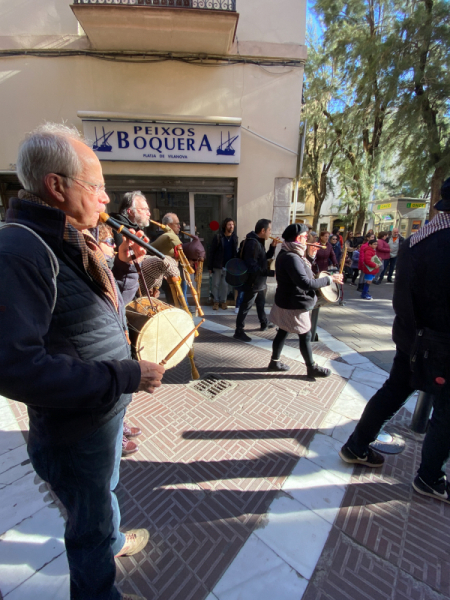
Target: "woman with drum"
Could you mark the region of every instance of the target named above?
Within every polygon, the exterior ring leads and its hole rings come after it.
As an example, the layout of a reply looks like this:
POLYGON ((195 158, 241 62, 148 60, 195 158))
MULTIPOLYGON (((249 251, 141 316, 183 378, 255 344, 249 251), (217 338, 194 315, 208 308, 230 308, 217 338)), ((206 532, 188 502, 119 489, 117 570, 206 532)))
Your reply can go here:
POLYGON ((307 247, 308 229, 307 225, 301 224, 290 224, 282 234, 284 241, 276 261, 276 271, 277 287, 274 304, 270 314, 270 320, 277 325, 279 329, 273 343, 272 357, 267 370, 274 371, 286 371, 290 368, 280 361, 282 349, 289 333, 296 333, 299 337, 300 351, 307 367, 307 373, 309 377, 326 377, 330 375, 331 371, 314 363, 313 359, 311 341, 311 325, 310 312, 314 307, 316 300, 315 290, 331 285, 333 282, 342 283, 342 274, 337 274, 332 276, 328 275, 315 279, 311 268, 311 264, 317 247, 309 246, 312 255, 310 261, 306 254, 307 247))

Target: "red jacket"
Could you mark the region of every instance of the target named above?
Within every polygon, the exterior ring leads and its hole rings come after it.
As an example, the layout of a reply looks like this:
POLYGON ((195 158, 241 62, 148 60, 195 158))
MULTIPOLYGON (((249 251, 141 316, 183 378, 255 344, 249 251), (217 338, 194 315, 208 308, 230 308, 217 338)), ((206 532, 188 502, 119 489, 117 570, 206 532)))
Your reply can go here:
POLYGON ((361 271, 363 268, 363 262, 364 250, 368 245, 366 241, 361 247, 358 261, 358 269, 361 271))
POLYGON ((380 260, 386 260, 390 258, 390 247, 388 243, 385 240, 379 239, 377 244, 377 248, 376 253, 380 260))
POLYGON ((362 259, 362 269, 365 274, 377 275, 379 268, 371 259, 376 255, 376 251, 372 247, 367 244, 362 246, 360 254, 360 261, 362 259))

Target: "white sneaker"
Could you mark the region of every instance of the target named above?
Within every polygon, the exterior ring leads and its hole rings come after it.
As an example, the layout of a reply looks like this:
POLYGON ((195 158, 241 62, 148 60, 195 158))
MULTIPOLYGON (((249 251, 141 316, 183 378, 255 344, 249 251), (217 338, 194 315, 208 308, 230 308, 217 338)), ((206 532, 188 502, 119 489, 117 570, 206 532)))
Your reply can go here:
POLYGON ((234 311, 236 315, 237 314, 239 313, 239 309, 237 306, 234 311))

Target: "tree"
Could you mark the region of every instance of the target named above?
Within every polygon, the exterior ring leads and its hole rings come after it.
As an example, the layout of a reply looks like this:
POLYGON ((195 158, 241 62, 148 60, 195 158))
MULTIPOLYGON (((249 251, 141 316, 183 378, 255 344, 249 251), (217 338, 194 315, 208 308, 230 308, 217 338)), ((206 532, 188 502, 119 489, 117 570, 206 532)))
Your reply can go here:
POLYGON ((397 150, 399 164, 402 166, 401 185, 425 192, 429 189, 431 198, 430 219, 434 213, 433 205, 440 199, 440 189, 445 178, 450 175, 450 2, 446 0, 409 0, 400 6, 394 29, 394 34, 397 42, 391 69, 396 70, 399 83, 396 109, 390 128, 391 143, 397 150))
POLYGON ((332 165, 339 151, 338 139, 332 124, 326 116, 337 105, 336 100, 339 81, 332 63, 327 60, 323 47, 313 33, 310 36, 310 40, 314 40, 310 45, 308 60, 305 67, 304 97, 305 105, 302 115, 308 124, 305 143, 304 169, 306 176, 304 186, 314 195, 314 211, 312 228, 316 231, 322 205, 333 187, 331 173, 332 165))
POLYGON ((391 25, 396 9, 394 0, 317 0, 315 7, 325 23, 324 45, 342 75, 341 85, 345 106, 339 115, 327 114, 327 118, 334 126, 342 158, 336 162, 342 189, 347 193, 344 203, 347 209, 347 219, 352 212, 357 219, 356 230, 362 230, 374 188, 386 138, 385 125, 391 114, 396 93, 396 79, 386 68, 388 56, 393 43, 391 25))

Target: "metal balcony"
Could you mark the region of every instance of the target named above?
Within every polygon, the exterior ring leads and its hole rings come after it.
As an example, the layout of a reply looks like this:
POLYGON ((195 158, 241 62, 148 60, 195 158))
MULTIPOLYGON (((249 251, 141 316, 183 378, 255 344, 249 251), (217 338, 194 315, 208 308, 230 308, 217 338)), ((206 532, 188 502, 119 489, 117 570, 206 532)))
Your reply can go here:
POLYGON ((236 0, 74 0, 74 4, 116 5, 152 6, 155 7, 180 8, 189 9, 210 10, 229 11, 236 12, 236 0))
POLYGON ((236 11, 236 0, 75 0, 71 8, 89 39, 93 50, 125 50, 151 52, 173 52, 224 55, 228 54, 233 44, 239 15, 236 11))

